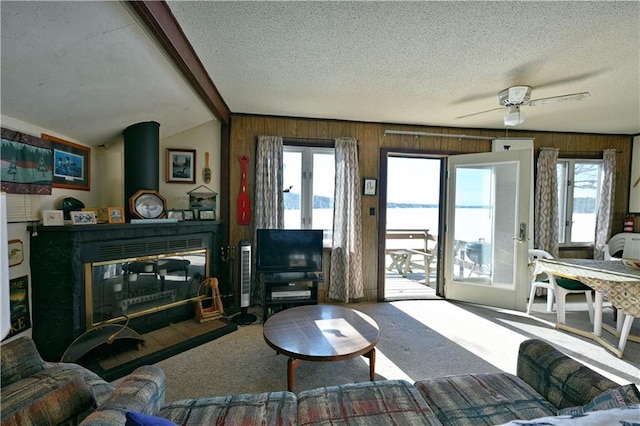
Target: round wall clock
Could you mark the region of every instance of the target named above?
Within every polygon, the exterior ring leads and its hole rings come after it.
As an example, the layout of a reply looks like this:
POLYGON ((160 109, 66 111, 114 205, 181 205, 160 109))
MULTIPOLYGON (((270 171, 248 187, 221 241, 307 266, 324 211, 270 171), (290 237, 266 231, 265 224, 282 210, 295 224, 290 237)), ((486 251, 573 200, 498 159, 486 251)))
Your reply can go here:
POLYGON ((139 190, 129 199, 130 207, 130 213, 135 216, 144 219, 152 219, 161 218, 165 215, 166 209, 166 199, 156 191, 152 190, 139 190))

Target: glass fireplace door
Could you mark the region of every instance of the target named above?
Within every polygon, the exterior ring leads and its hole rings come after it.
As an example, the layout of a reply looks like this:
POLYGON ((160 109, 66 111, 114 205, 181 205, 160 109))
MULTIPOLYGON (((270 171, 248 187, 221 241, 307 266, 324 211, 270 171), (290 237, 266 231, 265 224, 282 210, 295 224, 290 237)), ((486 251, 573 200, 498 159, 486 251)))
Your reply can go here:
POLYGON ((194 300, 197 295, 199 284, 207 277, 207 249, 170 254, 92 263, 86 264, 86 297, 87 327, 93 327, 105 323, 120 320, 124 317, 133 317, 164 309, 194 300))

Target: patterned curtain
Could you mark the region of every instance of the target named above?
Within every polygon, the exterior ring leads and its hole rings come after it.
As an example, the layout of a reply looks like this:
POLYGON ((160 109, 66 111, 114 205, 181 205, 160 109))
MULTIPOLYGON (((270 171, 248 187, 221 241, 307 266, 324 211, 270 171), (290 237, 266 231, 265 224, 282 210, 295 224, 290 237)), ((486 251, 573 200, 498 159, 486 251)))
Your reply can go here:
POLYGON ((614 209, 616 158, 616 149, 608 149, 603 151, 603 178, 601 187, 600 198, 596 219, 596 226, 594 244, 594 251, 593 258, 599 260, 603 259, 604 247, 611 234, 613 213, 614 209))
MULTIPOLYGON (((253 243, 252 251, 257 254, 256 243, 256 236, 258 228, 273 229, 284 229, 284 204, 283 181, 283 141, 281 137, 273 136, 259 136, 257 144, 254 207, 254 217, 253 243)), ((252 281, 251 298, 251 304, 262 304, 263 283, 258 279, 252 281)))
POLYGON ((362 264, 362 220, 360 178, 358 160, 357 143, 354 138, 337 138, 335 142, 335 186, 334 209, 333 241, 330 270, 330 280, 328 294, 329 298, 347 303, 354 299, 360 299, 364 298, 362 264))
POLYGON ((537 166, 537 172, 535 189, 534 232, 534 248, 541 249, 546 251, 558 258, 559 231, 558 214, 558 201, 557 178, 556 169, 559 149, 555 148, 541 148, 538 159, 537 166))

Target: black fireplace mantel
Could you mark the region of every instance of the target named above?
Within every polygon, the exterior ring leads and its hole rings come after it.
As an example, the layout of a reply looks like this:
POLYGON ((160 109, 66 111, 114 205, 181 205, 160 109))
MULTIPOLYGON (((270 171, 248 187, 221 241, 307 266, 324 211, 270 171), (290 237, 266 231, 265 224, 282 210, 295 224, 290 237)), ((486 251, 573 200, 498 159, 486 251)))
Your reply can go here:
MULTIPOLYGON (((191 250, 208 249, 210 257, 208 276, 218 276, 222 225, 219 221, 184 221, 176 223, 127 224, 110 224, 39 227, 31 238, 31 254, 30 258, 32 298, 33 339, 44 359, 57 362, 73 340, 86 331, 85 284, 85 265, 89 263, 156 255, 191 250)), ((148 331, 159 324, 182 320, 193 316, 194 305, 185 305, 162 313, 162 318, 154 318, 154 326, 149 326, 143 318, 131 322, 130 327, 141 333, 148 331)))

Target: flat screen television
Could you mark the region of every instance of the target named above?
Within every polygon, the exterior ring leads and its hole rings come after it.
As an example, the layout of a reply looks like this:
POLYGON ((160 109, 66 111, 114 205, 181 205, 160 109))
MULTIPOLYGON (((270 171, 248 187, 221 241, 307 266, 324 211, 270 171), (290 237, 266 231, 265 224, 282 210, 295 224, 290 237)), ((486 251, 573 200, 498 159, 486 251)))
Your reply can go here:
POLYGON ((265 229, 257 229, 257 252, 256 269, 260 272, 317 272, 322 271, 323 245, 323 230, 265 229))

